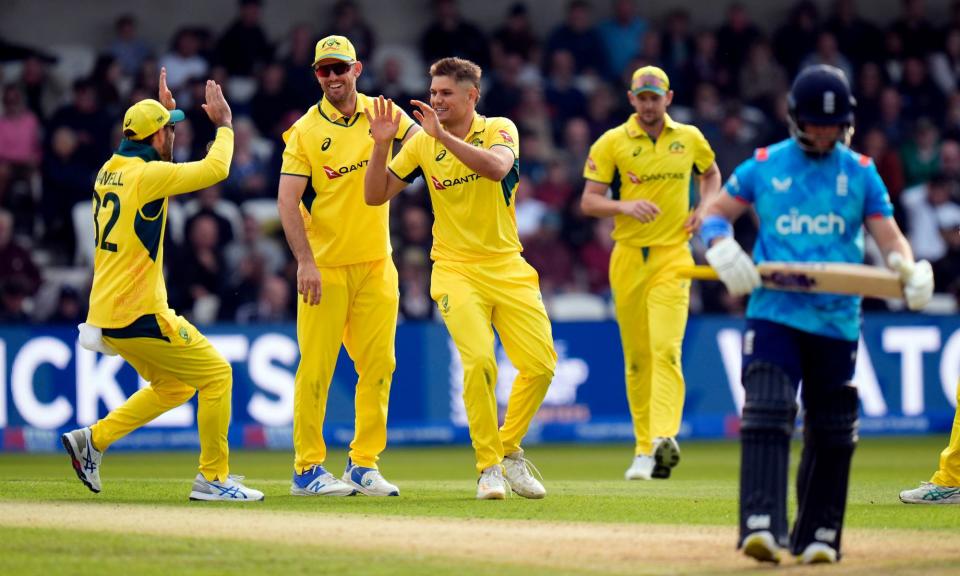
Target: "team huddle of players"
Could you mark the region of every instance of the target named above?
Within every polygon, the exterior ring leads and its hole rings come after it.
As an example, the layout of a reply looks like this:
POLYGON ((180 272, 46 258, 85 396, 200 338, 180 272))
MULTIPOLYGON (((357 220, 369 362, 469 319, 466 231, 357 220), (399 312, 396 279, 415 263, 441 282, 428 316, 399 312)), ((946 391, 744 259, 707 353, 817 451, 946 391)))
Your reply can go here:
MULTIPOLYGON (((791 92, 791 139, 761 150, 739 167, 723 187, 712 149, 698 128, 673 121, 666 112, 673 96, 666 73, 651 65, 635 71, 627 96, 636 113, 595 141, 584 167, 583 213, 615 219, 610 278, 623 348, 626 388, 637 442, 626 480, 667 479, 680 459, 679 434, 684 398, 681 351, 689 305, 689 283, 677 271, 693 263, 688 240, 698 232, 708 249, 706 258, 732 294, 751 294, 744 341, 740 549, 758 560, 778 562, 785 547, 805 562, 837 562, 858 413, 857 391, 852 385, 861 305, 858 297, 777 292, 761 288, 754 261, 862 262, 864 225, 887 257, 897 262, 909 308, 922 309, 933 292, 930 264, 917 262, 893 219, 888 194, 871 161, 847 148, 854 102, 841 71, 824 65, 802 71, 791 92), (789 445, 797 415, 796 392, 802 379, 805 442, 798 480, 799 511, 792 533, 788 532, 786 506, 789 445), (731 223, 753 205, 761 230, 751 259, 732 237, 731 223), (775 225, 781 215, 798 213, 831 218, 842 226, 793 231, 775 225), (695 207, 689 192, 695 175, 701 199, 695 207)), ((520 162, 518 131, 510 119, 479 116, 481 68, 466 60, 446 57, 432 64, 429 103, 413 100, 415 122, 391 101, 358 93, 355 85, 364 68, 348 38, 331 35, 317 43, 313 68, 324 97, 286 131, 278 198, 280 220, 297 264, 299 364, 295 379, 293 496, 398 496, 401 490, 382 475, 376 462, 386 446, 388 401, 396 362, 394 347, 399 295, 389 238, 389 200, 420 176, 426 182, 434 212, 431 293, 463 364, 463 396, 476 462, 478 499, 504 499, 509 490, 529 499, 547 494, 520 446, 553 378, 557 357, 535 270, 523 258, 514 214, 520 162), (344 473, 339 477, 327 471, 323 426, 328 392, 341 345, 356 367, 355 431, 344 473), (502 426, 497 420, 495 330, 517 371, 502 426)), ((205 160, 181 165, 170 162, 175 123, 183 119, 161 73, 160 99, 137 102, 124 116, 124 141, 102 170, 124 177, 98 179, 95 192, 96 258, 89 319, 81 328, 81 344, 104 353, 118 353, 151 383, 97 423, 62 436, 79 479, 99 493, 101 457, 110 444, 199 392, 200 467, 189 498, 200 500, 262 500, 263 494, 229 474, 227 436, 232 378, 229 365, 189 322, 168 308, 162 273, 167 198, 211 185, 227 176, 232 154, 231 112, 218 85, 208 81, 205 109, 219 131, 205 160)), ((960 466, 945 452, 938 478, 900 496, 907 501, 949 500, 948 487, 960 485, 960 466)))

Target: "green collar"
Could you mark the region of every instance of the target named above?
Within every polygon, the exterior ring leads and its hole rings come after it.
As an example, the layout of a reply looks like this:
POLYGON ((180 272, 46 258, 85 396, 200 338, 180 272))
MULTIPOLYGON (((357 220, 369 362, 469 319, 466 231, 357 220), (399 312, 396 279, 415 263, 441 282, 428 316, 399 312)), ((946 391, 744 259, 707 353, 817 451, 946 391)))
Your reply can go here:
POLYGON ((150 145, 140 142, 134 141, 124 138, 121 142, 116 152, 117 155, 128 157, 138 157, 146 162, 162 160, 159 153, 150 145))

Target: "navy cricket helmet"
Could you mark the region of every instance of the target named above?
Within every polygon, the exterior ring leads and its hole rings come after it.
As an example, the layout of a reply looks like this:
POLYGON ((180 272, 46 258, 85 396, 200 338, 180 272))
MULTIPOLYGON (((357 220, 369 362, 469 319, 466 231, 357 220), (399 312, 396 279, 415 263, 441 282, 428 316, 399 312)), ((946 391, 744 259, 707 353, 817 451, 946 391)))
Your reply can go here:
POLYGON ((791 134, 802 148, 809 152, 816 152, 811 141, 804 132, 803 127, 807 125, 826 126, 841 126, 841 132, 838 141, 848 144, 853 132, 855 101, 848 81, 842 70, 836 67, 827 65, 817 65, 804 68, 796 78, 788 96, 788 106, 790 130, 791 134))

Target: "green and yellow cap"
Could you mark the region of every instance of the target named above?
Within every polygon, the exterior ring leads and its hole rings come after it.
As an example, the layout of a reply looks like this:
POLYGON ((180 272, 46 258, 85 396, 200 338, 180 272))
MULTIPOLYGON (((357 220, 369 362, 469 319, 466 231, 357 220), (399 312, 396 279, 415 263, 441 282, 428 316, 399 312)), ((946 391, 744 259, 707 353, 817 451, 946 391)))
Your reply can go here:
POLYGON ((185 113, 180 110, 167 110, 158 100, 144 99, 131 106, 125 113, 123 123, 123 133, 126 138, 137 141, 142 140, 155 133, 167 124, 172 124, 185 120, 185 113))
POLYGON ((654 66, 645 66, 636 70, 633 74, 631 84, 631 92, 635 95, 641 92, 653 92, 660 95, 665 95, 669 90, 669 79, 667 75, 661 68, 654 66))
POLYGON ((356 61, 356 52, 354 46, 346 37, 337 35, 332 35, 324 38, 317 42, 315 50, 315 59, 313 65, 315 67, 320 64, 329 63, 333 61, 352 63, 356 61))

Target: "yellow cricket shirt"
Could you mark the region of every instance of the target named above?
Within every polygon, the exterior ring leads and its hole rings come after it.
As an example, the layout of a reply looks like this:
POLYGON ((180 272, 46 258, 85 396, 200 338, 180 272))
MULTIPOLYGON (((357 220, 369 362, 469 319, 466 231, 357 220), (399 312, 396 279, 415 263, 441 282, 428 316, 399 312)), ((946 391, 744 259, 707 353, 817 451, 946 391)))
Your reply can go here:
POLYGON ((432 259, 463 262, 483 260, 494 256, 522 251, 517 231, 514 198, 519 182, 519 139, 516 127, 510 119, 499 117, 488 118, 476 114, 465 140, 475 146, 488 149, 494 146, 505 146, 513 152, 515 159, 513 167, 502 181, 494 181, 480 176, 460 161, 437 140, 422 131, 414 135, 389 164, 389 170, 399 178, 412 183, 418 175, 423 175, 430 193, 434 212, 432 259))
POLYGON ((163 247, 168 197, 205 188, 225 179, 228 175, 233 153, 234 134, 230 128, 220 127, 211 148, 202 161, 177 164, 163 161, 150 145, 124 139, 113 156, 103 165, 96 178, 93 197, 93 215, 95 226, 94 276, 87 322, 102 328, 124 328, 141 316, 169 310, 163 274, 163 247))
POLYGON ((611 186, 614 199, 627 200, 647 200, 659 206, 661 213, 652 223, 643 223, 626 215, 616 215, 612 239, 636 247, 663 246, 686 242, 690 237, 682 227, 691 209, 690 187, 692 172, 703 173, 713 164, 715 155, 706 139, 696 127, 675 122, 666 114, 664 128, 656 142, 641 128, 634 113, 625 123, 606 132, 592 145, 583 173, 584 178, 611 186))
MULTIPOLYGON (((307 187, 302 197, 301 208, 308 239, 316 262, 321 266, 341 266, 383 259, 391 253, 389 233, 389 203, 376 207, 366 205, 364 198, 364 176, 374 144, 364 110, 372 104, 373 98, 358 93, 355 115, 345 118, 325 97, 298 120, 283 135, 286 144, 280 173, 308 178, 307 187)), ((396 137, 394 149, 415 123, 404 112, 396 137)))

